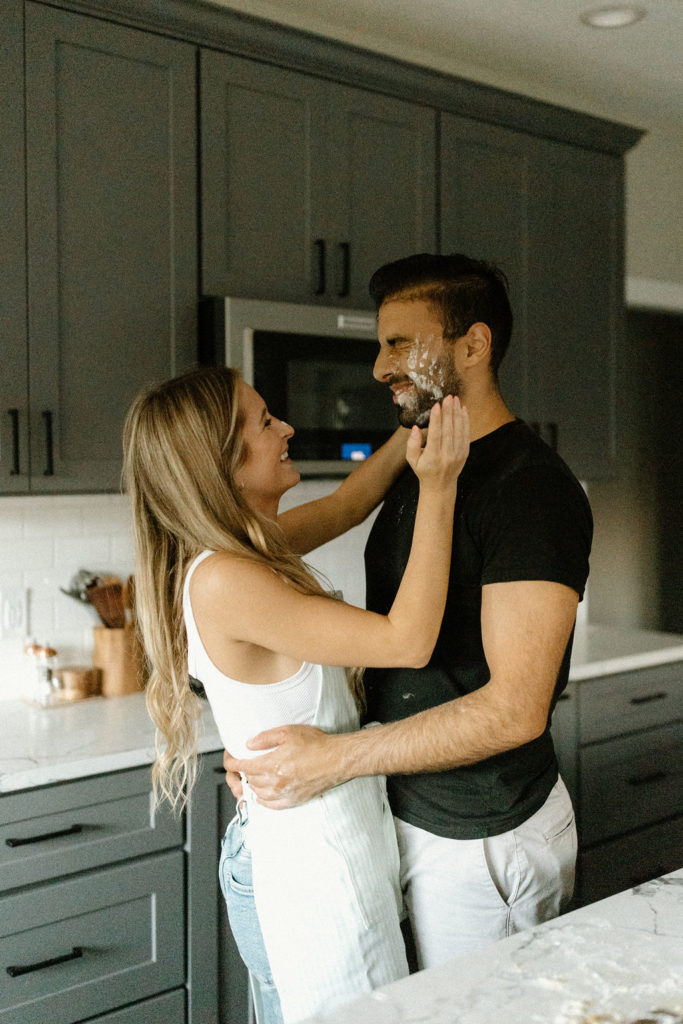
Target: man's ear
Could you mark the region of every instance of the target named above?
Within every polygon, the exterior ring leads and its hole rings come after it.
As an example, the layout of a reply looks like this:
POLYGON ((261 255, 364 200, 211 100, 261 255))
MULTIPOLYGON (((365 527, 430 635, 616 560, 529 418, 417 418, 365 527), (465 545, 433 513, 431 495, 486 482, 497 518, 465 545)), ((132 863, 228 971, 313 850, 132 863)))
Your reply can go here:
POLYGON ((490 362, 492 340, 491 331, 488 325, 482 322, 474 322, 463 337, 465 358, 466 365, 473 366, 483 361, 490 362))

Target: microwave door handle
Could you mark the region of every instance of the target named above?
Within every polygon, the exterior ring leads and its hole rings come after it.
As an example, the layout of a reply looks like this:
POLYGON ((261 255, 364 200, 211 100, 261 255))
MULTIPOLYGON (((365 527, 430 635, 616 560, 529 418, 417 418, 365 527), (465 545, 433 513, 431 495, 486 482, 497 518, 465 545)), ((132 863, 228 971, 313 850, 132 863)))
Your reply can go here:
POLYGON ((317 254, 317 284, 314 290, 314 295, 324 295, 326 290, 326 245, 324 239, 315 239, 314 244, 317 254))

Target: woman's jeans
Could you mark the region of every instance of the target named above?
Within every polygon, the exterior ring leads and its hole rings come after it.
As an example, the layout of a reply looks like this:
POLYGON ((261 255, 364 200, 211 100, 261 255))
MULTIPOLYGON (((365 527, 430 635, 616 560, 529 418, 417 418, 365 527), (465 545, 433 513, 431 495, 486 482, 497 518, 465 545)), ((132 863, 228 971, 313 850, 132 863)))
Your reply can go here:
POLYGON ((245 843, 245 829, 247 814, 245 801, 240 801, 237 813, 228 826, 222 842, 222 850, 219 865, 219 880, 226 903, 231 930, 241 957, 250 973, 250 981, 256 1014, 257 1024, 282 1024, 283 1020, 277 991, 273 982, 254 900, 251 854, 245 843))

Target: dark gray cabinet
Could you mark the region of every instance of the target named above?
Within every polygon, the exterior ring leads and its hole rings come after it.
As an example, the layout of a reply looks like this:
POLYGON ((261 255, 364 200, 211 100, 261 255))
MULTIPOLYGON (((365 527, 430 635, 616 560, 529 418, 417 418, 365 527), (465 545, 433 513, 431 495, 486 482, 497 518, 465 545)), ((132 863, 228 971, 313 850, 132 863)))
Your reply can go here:
POLYGON ((201 757, 201 774, 191 797, 187 814, 187 844, 189 868, 187 914, 188 941, 187 960, 189 1000, 188 1007, 188 1024, 253 1024, 253 1011, 249 995, 248 976, 230 932, 225 904, 218 881, 218 866, 222 836, 235 811, 235 802, 225 782, 221 751, 201 757))
POLYGON ((140 768, 4 796, 0 800, 0 832, 3 841, 0 868, 0 1022, 30 1024, 40 1021, 67 1024, 91 1018, 116 1024, 185 1024, 185 866, 183 822, 162 809, 152 814, 149 769, 140 768))
POLYGON ((367 280, 379 264, 410 252, 459 249, 501 261, 510 279, 517 323, 514 344, 503 370, 503 387, 512 407, 537 426, 584 479, 610 473, 615 451, 614 359, 622 322, 622 157, 641 132, 188 0, 175 0, 172 12, 143 0, 50 0, 7 0, 0 6, 0 185, 2 192, 0 435, 0 493, 119 490, 121 421, 134 392, 195 362, 197 294, 246 296, 286 301, 367 307, 367 280))
POLYGON ((184 817, 174 818, 165 806, 152 809, 149 768, 141 767, 0 797, 0 960, 0 1024, 34 1024, 37 1020, 68 1024, 91 1018, 99 1024, 254 1024, 247 973, 232 937, 217 874, 221 840, 235 807, 222 767, 223 750, 200 757, 200 776, 184 817))
POLYGON ((206 50, 201 55, 202 291, 208 295, 235 295, 338 305, 369 306, 367 287, 370 274, 384 262, 413 251, 431 250, 436 242, 435 111, 427 107, 341 85, 293 71, 206 50))
MULTIPOLYGON (((195 47, 33 3, 25 3, 26 90, 26 263, 18 260, 11 279, 13 328, 8 348, 15 368, 24 367, 23 377, 15 371, 13 393, 3 397, 2 490, 29 489, 34 492, 115 490, 119 487, 122 421, 131 398, 142 387, 194 363, 196 339, 196 160, 195 47), (28 321, 28 388, 26 379, 27 345, 19 323, 28 321), (16 278, 25 274, 22 301, 16 278)), ((15 210, 21 194, 22 155, 12 172, 11 235, 19 257, 23 232, 15 210)), ((19 154, 15 115, 6 128, 19 154)), ((13 101, 19 111, 24 97, 15 80, 13 101)))
POLYGON ((623 324, 622 160, 618 157, 446 114, 441 119, 441 225, 442 251, 461 251, 499 263, 508 276, 515 319, 512 345, 501 370, 502 392, 515 412, 532 422, 582 479, 605 476, 614 470, 616 443, 615 402, 617 341, 623 324))
POLYGON ((565 691, 566 699, 558 704, 553 716, 552 731, 561 772, 571 794, 577 814, 579 846, 576 900, 580 905, 590 903, 675 869, 679 863, 683 833, 683 805, 681 801, 681 708, 683 704, 683 664, 678 662, 573 682, 565 691))
POLYGON ((7 493, 26 491, 28 487, 28 381, 26 299, 24 137, 23 70, 23 3, 19 0, 7 0, 0 10, 0 197, 0 221, 2 241, 0 248, 0 491, 7 493))

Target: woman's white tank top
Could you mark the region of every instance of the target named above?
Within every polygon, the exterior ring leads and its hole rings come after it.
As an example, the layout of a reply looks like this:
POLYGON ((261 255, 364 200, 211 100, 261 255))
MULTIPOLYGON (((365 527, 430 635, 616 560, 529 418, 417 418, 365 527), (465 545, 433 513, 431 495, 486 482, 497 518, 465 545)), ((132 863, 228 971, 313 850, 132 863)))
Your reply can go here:
POLYGON ((223 744, 236 758, 257 757, 265 751, 251 751, 246 746, 246 741, 264 730, 287 724, 301 724, 316 725, 329 731, 348 731, 358 728, 358 715, 348 687, 345 669, 304 662, 295 674, 283 680, 268 684, 251 684, 236 680, 222 673, 213 663, 205 650, 194 619, 189 593, 190 581, 197 566, 213 552, 206 550, 192 562, 186 574, 183 599, 184 619, 187 633, 189 674, 203 684, 223 744), (324 687, 327 700, 320 701, 324 687))
MULTIPOLYGON (((408 973, 399 920, 399 857, 393 821, 386 799, 384 778, 375 776, 354 779, 300 805, 281 811, 259 805, 243 777, 249 819, 246 828, 252 856, 254 897, 266 951, 281 1002, 285 1024, 307 1019, 408 973)), ((291 678, 265 685, 246 684, 227 677, 210 661, 198 634, 189 597, 189 583, 195 567, 212 552, 206 551, 191 563, 185 582, 184 607, 190 673, 204 685, 224 746, 238 757, 258 756, 246 748, 245 741, 264 729, 294 722, 312 724, 330 733, 358 729, 358 715, 343 669, 306 663, 291 678)))

